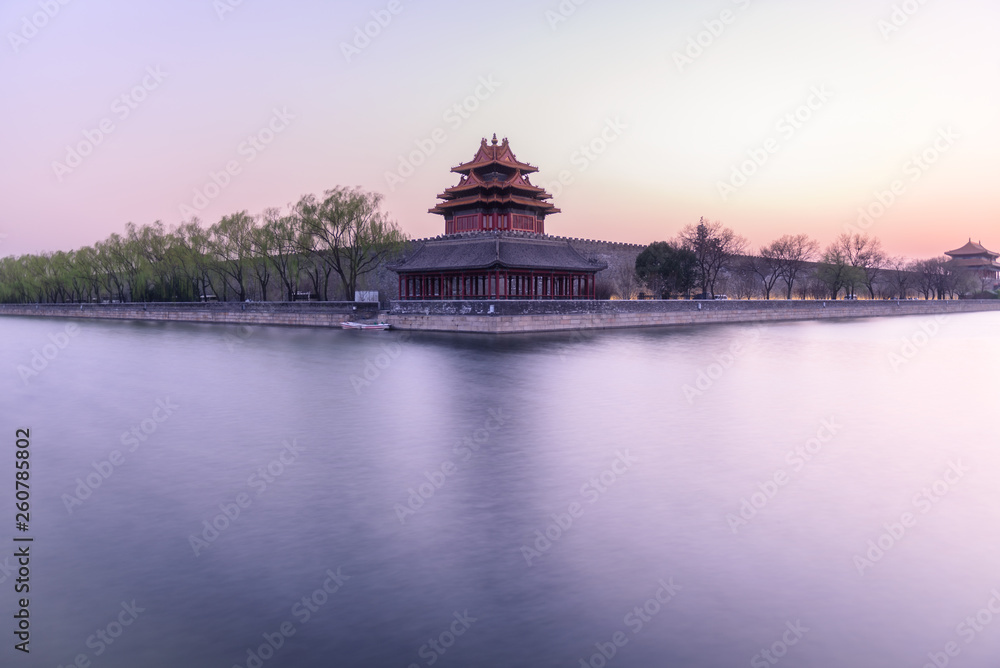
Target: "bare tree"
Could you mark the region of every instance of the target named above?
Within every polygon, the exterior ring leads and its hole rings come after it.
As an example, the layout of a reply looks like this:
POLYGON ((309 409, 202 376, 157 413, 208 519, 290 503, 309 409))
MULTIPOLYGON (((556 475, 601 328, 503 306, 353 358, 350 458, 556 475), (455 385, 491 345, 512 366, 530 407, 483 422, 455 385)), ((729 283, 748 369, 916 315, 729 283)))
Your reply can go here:
POLYGON ((710 222, 702 217, 697 225, 688 225, 681 231, 679 236, 681 243, 695 253, 698 283, 702 293, 712 297, 715 297, 715 285, 720 271, 727 267, 734 257, 743 254, 747 246, 746 239, 723 225, 720 221, 710 222))
POLYGON ((609 264, 607 271, 612 295, 625 300, 636 299, 643 285, 637 273, 635 264, 626 260, 614 259, 609 264))
POLYGON ((913 263, 906 258, 898 256, 887 258, 885 265, 887 282, 890 287, 892 294, 901 299, 906 299, 910 289, 916 277, 913 267, 913 263))
POLYGON ((761 249, 761 256, 769 259, 776 269, 777 273, 785 284, 786 290, 786 299, 792 299, 794 285, 796 280, 805 272, 809 265, 817 257, 819 250, 818 242, 809 238, 805 233, 796 235, 784 235, 761 249))
POLYGON ((836 299, 841 290, 847 288, 849 294, 853 294, 853 286, 860 281, 862 275, 859 269, 851 265, 839 242, 835 242, 826 249, 817 269, 816 277, 824 287, 827 295, 832 299, 836 299))
POLYGON ((773 244, 761 248, 758 256, 748 256, 741 263, 756 275, 763 290, 764 298, 770 300, 772 290, 781 276, 781 264, 778 254, 774 251, 773 244))
POLYGON ((766 286, 763 276, 767 271, 760 266, 765 263, 763 258, 752 256, 743 256, 733 259, 727 278, 727 291, 738 299, 751 299, 763 293, 769 296, 770 288, 766 286))
MULTIPOLYGON (((878 238, 865 234, 842 233, 835 242, 849 265, 860 270, 860 273, 856 274, 857 278, 868 290, 871 298, 875 297, 874 283, 885 266, 886 256, 878 238)), ((852 290, 855 286, 851 284, 852 290)))

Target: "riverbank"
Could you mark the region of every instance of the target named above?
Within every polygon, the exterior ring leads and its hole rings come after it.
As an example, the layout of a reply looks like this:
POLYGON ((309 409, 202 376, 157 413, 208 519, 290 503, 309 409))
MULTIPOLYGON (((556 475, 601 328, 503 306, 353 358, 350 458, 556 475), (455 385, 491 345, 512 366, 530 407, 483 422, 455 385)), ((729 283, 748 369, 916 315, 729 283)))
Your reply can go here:
MULTIPOLYGON (((382 319, 400 330, 478 333, 521 333, 589 329, 605 329, 721 323, 925 315, 1000 310, 1000 300, 860 301, 727 301, 545 301, 539 300, 467 301, 396 301, 382 319)), ((24 305, 0 304, 0 315, 170 321, 228 324, 321 327, 339 327, 344 320, 373 321, 380 318, 379 304, 348 302, 271 302, 237 303, 209 303, 37 304, 24 305)))
POLYGON ((378 303, 345 302, 210 302, 206 303, 129 303, 107 304, 0 304, 0 315, 138 320, 174 321, 250 325, 337 327, 345 320, 375 320, 379 315, 378 303))
POLYGON ((513 300, 507 301, 396 301, 386 319, 395 329, 481 333, 519 333, 566 330, 650 327, 697 324, 902 316, 1000 310, 1000 300, 852 301, 773 300, 663 301, 542 301, 513 300))

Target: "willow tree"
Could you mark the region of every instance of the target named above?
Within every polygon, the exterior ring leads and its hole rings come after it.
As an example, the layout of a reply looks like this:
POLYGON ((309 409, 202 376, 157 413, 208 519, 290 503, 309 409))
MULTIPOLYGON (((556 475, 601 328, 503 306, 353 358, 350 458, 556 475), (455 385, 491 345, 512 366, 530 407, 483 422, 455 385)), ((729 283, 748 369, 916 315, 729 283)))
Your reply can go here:
POLYGON ((306 249, 318 258, 340 278, 346 300, 353 301, 359 278, 379 267, 388 257, 399 249, 406 237, 381 208, 383 198, 382 194, 365 192, 357 188, 338 187, 325 191, 322 201, 310 195, 303 197, 295 207, 305 233, 311 242, 306 249))
POLYGON ((268 252, 265 258, 273 267, 283 287, 287 301, 294 301, 298 286, 300 258, 299 251, 299 238, 302 233, 299 222, 294 215, 282 216, 278 208, 268 208, 262 215, 262 230, 267 236, 268 252))
MULTIPOLYGON (((211 250, 218 263, 218 271, 226 278, 232 279, 237 291, 239 301, 244 301, 247 297, 247 278, 254 252, 253 239, 255 224, 254 218, 244 210, 224 217, 210 228, 211 238, 211 250)), ((224 291, 228 284, 224 279, 223 284, 224 291)))

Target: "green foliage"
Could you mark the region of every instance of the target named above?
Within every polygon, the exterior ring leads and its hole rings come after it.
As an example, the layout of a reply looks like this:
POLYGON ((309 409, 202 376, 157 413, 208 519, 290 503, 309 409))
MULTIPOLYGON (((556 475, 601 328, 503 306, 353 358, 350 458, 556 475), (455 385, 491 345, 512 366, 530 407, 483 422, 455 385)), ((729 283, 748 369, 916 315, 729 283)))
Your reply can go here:
POLYGON ((208 297, 266 300, 273 277, 283 296, 291 302, 305 279, 313 281, 311 291, 326 294, 326 280, 332 271, 340 277, 346 299, 352 299, 359 278, 375 269, 407 239, 381 209, 382 195, 354 189, 338 188, 325 192, 323 201, 306 195, 285 215, 273 208, 256 217, 244 211, 228 215, 206 228, 195 218, 168 231, 160 220, 142 227, 128 222, 124 234, 111 234, 107 239, 77 250, 0 258, 0 303, 138 301, 195 301, 208 297))
POLYGON ((648 284, 656 296, 665 295, 669 297, 675 294, 687 294, 695 286, 697 274, 697 258, 694 252, 684 247, 668 242, 653 242, 643 250, 636 259, 636 272, 640 279, 648 284))

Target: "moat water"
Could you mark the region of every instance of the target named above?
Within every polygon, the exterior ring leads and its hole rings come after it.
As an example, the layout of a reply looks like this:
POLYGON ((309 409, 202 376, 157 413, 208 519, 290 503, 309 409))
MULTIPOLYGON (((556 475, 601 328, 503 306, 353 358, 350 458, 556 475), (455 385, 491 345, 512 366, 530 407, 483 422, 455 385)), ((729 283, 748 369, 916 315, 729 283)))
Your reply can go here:
POLYGON ((14 652, 15 560, 0 558, 3 665, 120 667, 539 666, 707 667, 766 666, 896 668, 929 664, 992 668, 1000 654, 1000 457, 996 418, 1000 361, 1000 313, 920 317, 492 337, 135 322, 0 318, 5 498, 0 506, 14 536, 14 430, 28 427, 31 437, 31 655, 14 652))

